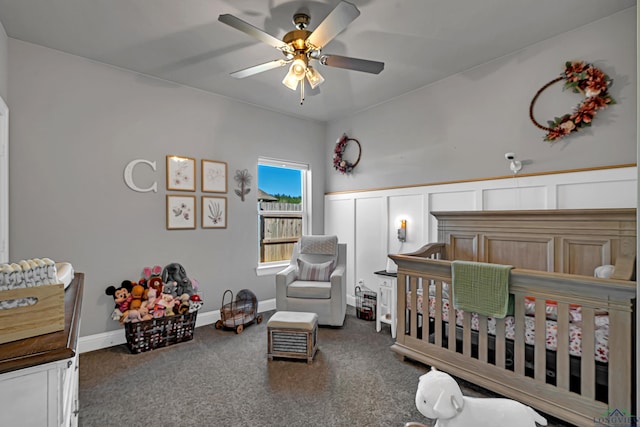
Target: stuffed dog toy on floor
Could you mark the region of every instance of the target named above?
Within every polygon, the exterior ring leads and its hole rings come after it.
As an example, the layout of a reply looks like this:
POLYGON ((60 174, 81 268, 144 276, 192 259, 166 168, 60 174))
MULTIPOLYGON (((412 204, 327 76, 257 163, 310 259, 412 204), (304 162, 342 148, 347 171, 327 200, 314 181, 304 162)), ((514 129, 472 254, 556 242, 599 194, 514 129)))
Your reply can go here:
POLYGON ((437 419, 436 427, 536 427, 537 423, 543 426, 547 425, 547 420, 531 408, 519 402, 504 398, 475 398, 462 395, 461 389, 456 382, 450 375, 433 369, 420 377, 416 397, 416 406, 420 413, 429 419, 437 419))

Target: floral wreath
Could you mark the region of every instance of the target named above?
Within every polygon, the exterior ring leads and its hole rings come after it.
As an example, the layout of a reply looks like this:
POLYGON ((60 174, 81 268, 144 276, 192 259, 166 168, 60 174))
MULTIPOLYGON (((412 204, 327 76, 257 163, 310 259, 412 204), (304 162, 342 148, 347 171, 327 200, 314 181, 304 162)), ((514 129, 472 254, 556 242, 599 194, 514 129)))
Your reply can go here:
POLYGON ((333 167, 338 171, 343 174, 350 173, 356 167, 360 160, 361 152, 361 146, 358 140, 353 138, 349 138, 345 133, 338 140, 334 149, 333 162, 333 167), (355 162, 352 163, 347 160, 343 159, 344 152, 349 142, 349 141, 353 141, 357 144, 358 148, 358 156, 355 162))
POLYGON ((609 105, 615 104, 615 100, 608 94, 608 86, 613 82, 605 73, 591 64, 580 61, 566 61, 565 70, 560 76, 543 86, 536 94, 531 102, 529 111, 531 121, 539 128, 548 132, 544 139, 546 141, 554 141, 564 136, 578 131, 582 128, 590 126, 598 110, 604 109, 609 105), (570 89, 575 93, 581 93, 586 97, 574 110, 571 114, 566 114, 560 117, 556 117, 553 121, 548 121, 548 127, 540 124, 533 117, 534 104, 541 93, 551 85, 565 79, 563 90, 570 89))

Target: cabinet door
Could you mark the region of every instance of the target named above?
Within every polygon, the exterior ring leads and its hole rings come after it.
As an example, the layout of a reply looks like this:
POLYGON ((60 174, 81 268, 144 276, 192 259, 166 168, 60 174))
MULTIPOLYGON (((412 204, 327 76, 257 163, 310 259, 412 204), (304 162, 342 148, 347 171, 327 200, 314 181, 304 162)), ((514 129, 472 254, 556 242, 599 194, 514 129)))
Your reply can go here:
POLYGON ((3 375, 0 384, 0 410, 2 421, 2 425, 11 426, 29 426, 38 427, 52 425, 49 424, 47 408, 48 406, 48 373, 45 369, 41 371, 23 375, 14 375, 8 378, 3 375))

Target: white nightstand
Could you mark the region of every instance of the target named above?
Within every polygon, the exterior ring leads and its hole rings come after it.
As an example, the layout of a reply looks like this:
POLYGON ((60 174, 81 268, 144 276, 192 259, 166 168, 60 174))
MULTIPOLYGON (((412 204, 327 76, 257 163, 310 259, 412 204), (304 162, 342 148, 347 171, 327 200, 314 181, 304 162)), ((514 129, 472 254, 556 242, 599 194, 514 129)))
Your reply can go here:
POLYGON ((396 338, 397 318, 397 310, 396 297, 397 293, 396 286, 397 281, 395 273, 388 273, 384 270, 373 273, 379 276, 377 295, 376 331, 380 332, 382 323, 389 324, 391 327, 391 332, 392 338, 396 338))

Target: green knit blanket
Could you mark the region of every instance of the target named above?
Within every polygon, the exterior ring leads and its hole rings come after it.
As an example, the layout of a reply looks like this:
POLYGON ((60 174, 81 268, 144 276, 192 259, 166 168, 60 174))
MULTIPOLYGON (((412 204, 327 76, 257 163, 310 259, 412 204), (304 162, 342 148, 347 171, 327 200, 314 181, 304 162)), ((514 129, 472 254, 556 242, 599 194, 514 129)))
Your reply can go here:
POLYGON ((476 313, 491 317, 502 318, 513 312, 513 302, 509 295, 509 275, 513 266, 497 264, 462 261, 452 261, 452 284, 454 308, 476 313))

